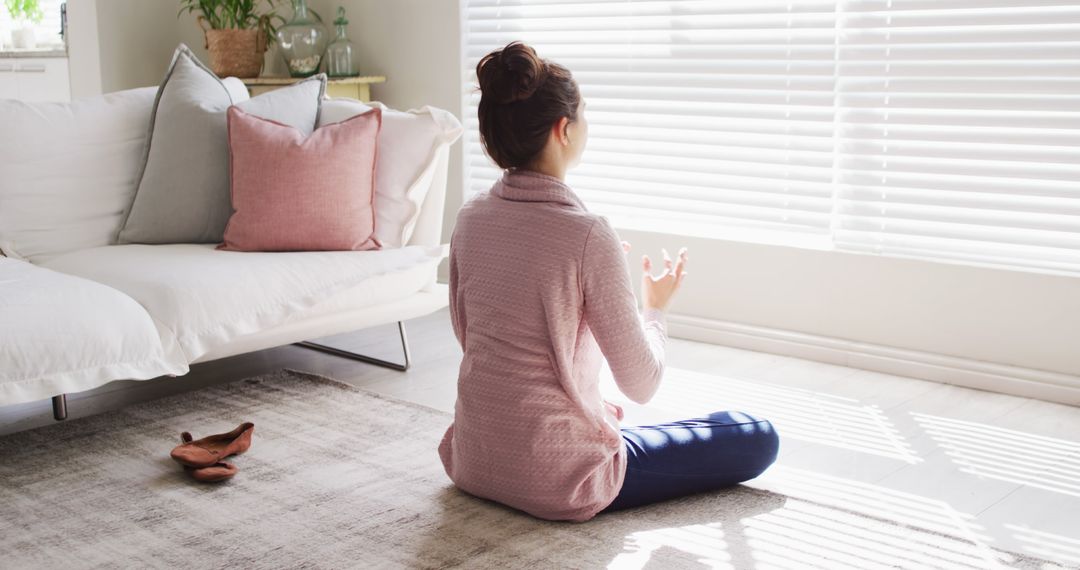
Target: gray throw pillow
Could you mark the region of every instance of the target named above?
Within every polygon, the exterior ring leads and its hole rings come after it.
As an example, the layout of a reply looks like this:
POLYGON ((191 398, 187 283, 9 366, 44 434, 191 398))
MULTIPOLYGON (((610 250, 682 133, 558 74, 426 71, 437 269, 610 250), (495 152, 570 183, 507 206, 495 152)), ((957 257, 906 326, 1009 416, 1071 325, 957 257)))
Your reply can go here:
POLYGON ((308 135, 314 131, 325 91, 326 77, 322 75, 251 98, 242 84, 234 78, 220 79, 198 60, 186 46, 182 45, 176 51, 169 69, 158 91, 152 114, 143 163, 136 194, 117 239, 118 244, 215 243, 222 241, 224 229, 232 213, 228 165, 229 159, 226 111, 232 104, 248 113, 294 127, 308 135))

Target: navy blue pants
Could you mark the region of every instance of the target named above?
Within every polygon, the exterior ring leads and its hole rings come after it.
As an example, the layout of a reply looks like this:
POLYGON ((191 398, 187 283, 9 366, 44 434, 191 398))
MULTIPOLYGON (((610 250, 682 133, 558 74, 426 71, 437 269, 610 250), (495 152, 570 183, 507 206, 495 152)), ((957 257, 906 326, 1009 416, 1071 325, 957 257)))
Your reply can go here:
POLYGON ((776 460, 779 446, 778 437, 770 422, 741 412, 724 411, 710 414, 706 417, 650 426, 623 427, 621 432, 627 446, 627 469, 624 484, 615 500, 603 512, 625 509, 730 486, 757 477, 776 460))

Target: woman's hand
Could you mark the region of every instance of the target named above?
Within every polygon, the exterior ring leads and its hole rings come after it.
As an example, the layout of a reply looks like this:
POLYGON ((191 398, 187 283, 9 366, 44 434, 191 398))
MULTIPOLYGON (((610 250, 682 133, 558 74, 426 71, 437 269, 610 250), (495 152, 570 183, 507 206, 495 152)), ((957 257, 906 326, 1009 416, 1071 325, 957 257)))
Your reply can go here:
MULTIPOLYGON (((662 250, 664 269, 660 275, 656 276, 652 275, 652 262, 648 255, 643 255, 642 260, 643 269, 642 286, 643 305, 645 309, 654 309, 662 311, 666 309, 675 293, 679 288, 686 274, 685 268, 688 257, 687 250, 684 246, 678 253, 677 261, 672 260, 665 249, 662 250)), ((624 251, 629 251, 629 245, 624 241, 624 251)))

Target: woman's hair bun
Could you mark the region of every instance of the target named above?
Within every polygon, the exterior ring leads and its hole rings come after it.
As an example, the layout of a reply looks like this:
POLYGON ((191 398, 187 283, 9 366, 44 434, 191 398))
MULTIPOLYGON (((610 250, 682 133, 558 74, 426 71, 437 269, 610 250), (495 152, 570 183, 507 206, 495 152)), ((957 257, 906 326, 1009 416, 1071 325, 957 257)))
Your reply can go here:
POLYGON ((533 48, 520 42, 515 41, 501 49, 491 52, 482 58, 477 67, 477 75, 482 95, 499 104, 506 104, 527 99, 540 88, 546 77, 546 67, 533 48))
POLYGON ((569 70, 556 62, 540 59, 533 47, 514 41, 503 48, 485 55, 479 62, 476 70, 481 93, 477 109, 479 133, 485 151, 497 165, 504 169, 521 167, 533 161, 541 152, 550 139, 553 127, 565 118, 572 122, 577 120, 581 97, 577 84, 569 70))

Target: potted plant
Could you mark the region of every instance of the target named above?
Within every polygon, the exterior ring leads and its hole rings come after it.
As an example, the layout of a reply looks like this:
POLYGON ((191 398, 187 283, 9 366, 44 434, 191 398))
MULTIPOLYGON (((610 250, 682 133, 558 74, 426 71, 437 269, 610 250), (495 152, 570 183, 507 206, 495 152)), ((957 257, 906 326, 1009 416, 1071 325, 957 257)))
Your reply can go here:
POLYGON ((15 28, 12 32, 12 44, 15 49, 32 49, 37 46, 34 32, 34 24, 38 24, 43 20, 44 14, 38 0, 4 0, 4 4, 14 23, 15 28))
POLYGON ((180 0, 179 16, 185 13, 197 13, 196 21, 205 34, 206 47, 209 52, 211 69, 220 77, 233 76, 243 78, 257 77, 261 71, 266 50, 275 37, 277 23, 285 22, 283 18, 276 14, 276 3, 280 0, 180 0))

